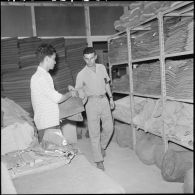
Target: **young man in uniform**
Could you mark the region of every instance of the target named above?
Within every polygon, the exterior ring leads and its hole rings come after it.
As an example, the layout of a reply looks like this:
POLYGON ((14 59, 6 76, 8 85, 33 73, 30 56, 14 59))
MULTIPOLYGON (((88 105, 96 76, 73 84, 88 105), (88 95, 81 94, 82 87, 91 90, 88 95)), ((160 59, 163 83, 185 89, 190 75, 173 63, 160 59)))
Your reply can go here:
POLYGON ((114 103, 109 83, 110 79, 107 73, 105 66, 101 64, 96 63, 97 55, 95 51, 92 47, 88 47, 84 49, 83 54, 84 61, 86 62, 86 66, 78 73, 76 80, 76 84, 75 89, 81 89, 82 87, 87 97, 87 102, 85 106, 87 118, 89 134, 91 142, 94 160, 96 163, 98 168, 104 170, 103 159, 105 155, 105 150, 107 146, 113 132, 113 122, 111 113, 111 109, 114 109, 114 103), (102 132, 100 132, 100 119, 102 123, 102 132), (107 99, 106 93, 109 97, 107 99))

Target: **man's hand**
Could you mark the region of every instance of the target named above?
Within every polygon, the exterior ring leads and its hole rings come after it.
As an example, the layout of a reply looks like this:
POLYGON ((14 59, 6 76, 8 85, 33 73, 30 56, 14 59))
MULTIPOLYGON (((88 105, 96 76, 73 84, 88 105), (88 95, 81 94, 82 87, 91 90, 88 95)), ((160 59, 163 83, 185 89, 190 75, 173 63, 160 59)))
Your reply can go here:
POLYGON ((79 97, 78 91, 76 90, 71 90, 70 92, 72 97, 79 97))
POLYGON ((112 111, 115 107, 115 104, 112 97, 111 99, 110 97, 110 107, 112 111))

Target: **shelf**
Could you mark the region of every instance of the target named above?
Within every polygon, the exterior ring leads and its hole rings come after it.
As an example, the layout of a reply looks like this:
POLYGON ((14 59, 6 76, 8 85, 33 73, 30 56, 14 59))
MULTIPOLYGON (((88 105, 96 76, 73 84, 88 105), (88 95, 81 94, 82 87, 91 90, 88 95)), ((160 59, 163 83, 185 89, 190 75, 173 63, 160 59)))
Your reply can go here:
POLYGON ((193 54, 193 51, 183 51, 185 52, 181 52, 168 54, 165 53, 165 58, 175 57, 179 56, 178 57, 180 56, 191 55, 193 54))
POLYGON ((193 103, 193 99, 178 99, 170 96, 166 96, 166 99, 169 100, 177 101, 182 102, 193 103))
POLYGON ((110 66, 122 65, 123 64, 128 64, 128 60, 124 60, 122 61, 116 62, 114 63, 110 63, 110 66))
POLYGON ((189 149, 193 150, 193 145, 190 145, 181 141, 174 138, 168 137, 168 141, 170 141, 182 146, 183 146, 189 149))
POLYGON ((163 15, 165 16, 169 16, 169 14, 180 14, 184 13, 189 10, 191 10, 191 8, 194 9, 193 7, 193 3, 195 2, 191 1, 189 2, 184 2, 177 5, 169 9, 162 12, 163 15), (186 9, 186 6, 190 6, 192 7, 187 7, 186 9), (179 9, 181 10, 178 10, 179 9))
POLYGON ((129 95, 130 92, 126 91, 114 90, 111 92, 116 93, 125 94, 129 95))
POLYGON ((153 98, 161 98, 161 95, 155 95, 147 94, 133 93, 133 95, 138 96, 146 97, 153 98))
MULTIPOLYGON (((159 98, 157 99, 161 98, 161 95, 157 95, 145 94, 137 93, 133 93, 134 96, 138 96, 150 98, 159 98)), ((130 95, 130 92, 128 91, 115 90, 111 91, 114 93, 118 93, 130 95)))
MULTIPOLYGON (((159 52, 151 53, 147 55, 134 57, 131 53, 128 53, 128 59, 124 60, 126 58, 120 58, 121 61, 115 62, 117 59, 112 63, 111 62, 110 67, 117 65, 121 65, 124 64, 128 66, 129 74, 129 82, 131 90, 127 88, 127 90, 120 90, 126 88, 119 88, 115 90, 113 88, 113 93, 125 94, 130 96, 130 104, 128 107, 129 111, 133 113, 134 102, 132 98, 138 96, 141 98, 152 98, 157 100, 160 99, 166 103, 166 101, 173 101, 185 103, 193 104, 193 98, 179 98, 167 96, 166 91, 166 60, 174 58, 186 59, 191 58, 194 53, 193 48, 188 48, 192 50, 179 52, 177 51, 168 54, 168 49, 165 50, 165 38, 166 40, 165 33, 163 28, 164 22, 164 17, 190 17, 194 17, 193 10, 194 12, 194 6, 193 1, 189 1, 185 2, 183 1, 176 5, 158 13, 158 14, 154 15, 150 18, 145 20, 134 26, 126 27, 127 43, 127 51, 132 53, 131 45, 131 35, 136 32, 146 30, 150 30, 152 22, 158 20, 159 40, 158 39, 159 47, 159 52), (136 93, 136 88, 133 87, 133 72, 134 66, 141 64, 149 63, 149 61, 155 61, 160 62, 159 67, 160 65, 161 90, 158 95, 144 94, 142 89, 140 93, 136 93)), ((168 148, 168 143, 169 141, 192 150, 193 150, 193 143, 191 143, 191 137, 189 137, 189 142, 182 137, 178 138, 167 134, 163 124, 162 131, 156 131, 152 132, 152 130, 144 131, 152 134, 162 138, 163 140, 165 152, 168 148)), ((133 126, 133 130, 137 129, 144 130, 144 128, 138 125, 135 125, 132 120, 131 123, 134 127, 133 126)), ((163 105, 162 109, 165 110, 165 105, 163 105)), ((134 135, 133 139, 135 142, 136 138, 134 135)), ((186 36, 187 38, 187 33, 181 36, 186 36)), ((120 117, 126 120, 128 118, 120 117)), ((122 122, 129 124, 129 122, 122 122)), ((174 42, 178 42, 175 39, 174 42)), ((126 115, 124 111, 125 117, 126 115)))
POLYGON ((160 57, 159 56, 156 56, 152 57, 148 57, 140 59, 136 59, 132 60, 132 63, 135 63, 145 61, 155 60, 159 60, 160 57))

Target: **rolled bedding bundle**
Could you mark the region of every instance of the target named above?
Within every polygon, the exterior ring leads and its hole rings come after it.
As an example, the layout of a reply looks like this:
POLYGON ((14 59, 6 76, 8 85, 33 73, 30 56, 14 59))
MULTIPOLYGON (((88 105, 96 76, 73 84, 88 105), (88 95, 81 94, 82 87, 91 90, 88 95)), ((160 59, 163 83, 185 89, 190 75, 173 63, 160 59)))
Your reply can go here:
POLYGON ((183 183, 184 181, 184 176, 186 172, 187 171, 192 168, 193 162, 193 152, 191 151, 175 151, 171 149, 165 153, 165 154, 163 158, 161 170, 161 173, 163 177, 166 181, 175 182, 179 182, 183 183))

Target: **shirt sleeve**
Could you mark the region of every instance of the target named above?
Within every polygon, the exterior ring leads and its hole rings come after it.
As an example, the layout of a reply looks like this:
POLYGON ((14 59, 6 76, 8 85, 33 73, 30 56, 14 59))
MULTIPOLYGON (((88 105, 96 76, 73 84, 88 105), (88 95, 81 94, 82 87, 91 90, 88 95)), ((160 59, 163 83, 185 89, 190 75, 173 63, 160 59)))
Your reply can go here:
POLYGON ((62 96, 63 95, 58 92, 53 88, 52 88, 46 80, 42 78, 39 78, 35 83, 34 81, 34 86, 37 91, 37 92, 41 93, 51 100, 56 103, 58 103, 62 97, 62 96))
POLYGON ((82 76, 79 72, 76 78, 76 80, 75 89, 79 89, 83 87, 83 81, 82 76))
POLYGON ((102 67, 104 78, 106 78, 107 82, 111 81, 110 80, 110 79, 108 75, 107 71, 104 65, 102 65, 102 67))

